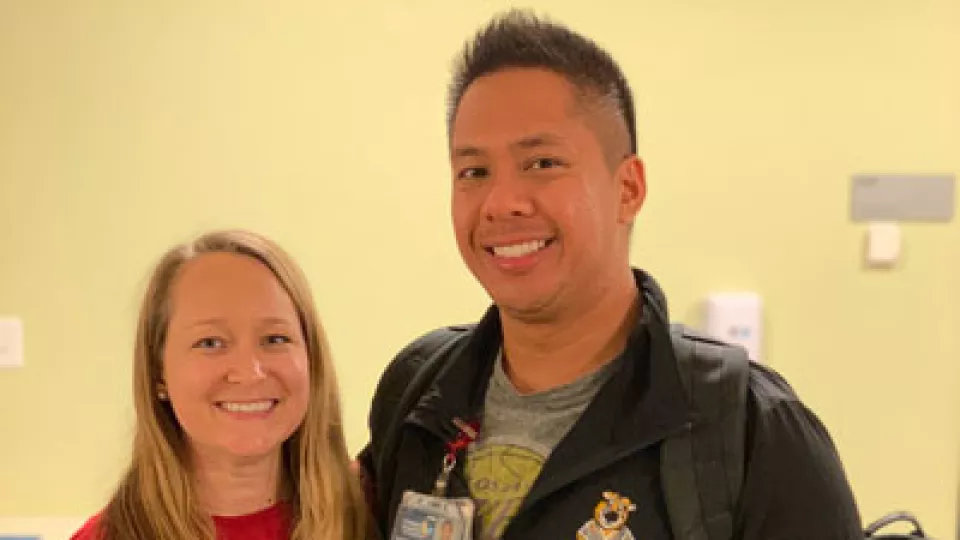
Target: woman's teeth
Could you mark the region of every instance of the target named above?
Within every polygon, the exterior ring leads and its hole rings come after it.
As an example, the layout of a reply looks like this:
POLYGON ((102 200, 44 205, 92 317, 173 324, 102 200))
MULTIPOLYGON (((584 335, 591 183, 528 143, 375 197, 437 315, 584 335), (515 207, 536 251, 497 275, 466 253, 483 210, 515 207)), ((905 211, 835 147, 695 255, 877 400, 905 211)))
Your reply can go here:
POLYGON ((219 402, 217 406, 229 412, 240 413, 252 413, 265 412, 271 409, 277 403, 276 400, 263 400, 265 401, 249 402, 219 402))

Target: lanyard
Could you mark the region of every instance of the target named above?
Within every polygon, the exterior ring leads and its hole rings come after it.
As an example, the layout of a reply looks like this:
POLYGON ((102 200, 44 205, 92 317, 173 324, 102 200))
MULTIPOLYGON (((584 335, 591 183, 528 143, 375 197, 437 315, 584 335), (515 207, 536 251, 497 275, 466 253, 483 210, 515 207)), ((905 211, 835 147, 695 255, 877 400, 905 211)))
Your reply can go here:
POLYGON ((453 440, 446 443, 446 452, 444 456, 441 471, 435 484, 434 493, 435 496, 445 496, 450 474, 455 467, 457 462, 457 456, 459 452, 466 449, 478 437, 480 426, 479 422, 472 422, 468 423, 459 418, 454 418, 453 422, 458 428, 458 434, 453 440))

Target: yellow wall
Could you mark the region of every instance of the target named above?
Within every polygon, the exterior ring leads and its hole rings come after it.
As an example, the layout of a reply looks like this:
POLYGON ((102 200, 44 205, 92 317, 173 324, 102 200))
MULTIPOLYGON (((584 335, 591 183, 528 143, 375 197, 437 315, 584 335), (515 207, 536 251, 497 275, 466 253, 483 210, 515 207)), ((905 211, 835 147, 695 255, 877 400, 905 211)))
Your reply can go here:
MULTIPOLYGON (((129 369, 134 314, 147 269, 166 246, 212 226, 244 226, 270 234, 294 252, 312 279, 337 357, 345 397, 348 435, 353 449, 364 442, 368 399, 381 368, 408 339, 437 324, 474 319, 487 301, 460 263, 448 225, 443 99, 449 61, 461 39, 505 2, 442 1, 350 2, 167 1, 163 2, 12 0, 0 5, 0 313, 25 318, 27 367, 0 371, 0 516, 85 516, 102 504, 125 459, 131 428, 129 369)), ((954 0, 768 2, 554 1, 538 4, 598 39, 621 60, 637 92, 641 145, 649 170, 650 198, 637 227, 634 259, 663 280, 678 318, 696 323, 698 302, 713 289, 754 289, 768 305, 767 355, 827 423, 837 440, 867 519, 900 507, 916 510, 936 538, 952 538, 956 500, 960 301, 960 224, 905 226, 905 258, 894 272, 866 271, 861 264, 863 227, 848 222, 848 177, 857 172, 960 172, 960 8, 954 0)))

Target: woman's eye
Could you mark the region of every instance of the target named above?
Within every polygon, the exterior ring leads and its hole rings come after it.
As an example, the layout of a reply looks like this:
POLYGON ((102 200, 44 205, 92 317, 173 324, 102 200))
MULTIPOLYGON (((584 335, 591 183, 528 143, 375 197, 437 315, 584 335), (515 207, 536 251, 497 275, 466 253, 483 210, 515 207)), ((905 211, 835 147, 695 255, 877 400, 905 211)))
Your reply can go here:
POLYGON ((221 338, 207 337, 199 340, 194 344, 193 348, 206 349, 212 349, 221 348, 224 346, 224 342, 221 338))
POLYGON ((278 334, 274 335, 266 336, 265 340, 266 344, 270 345, 274 345, 287 344, 292 342, 291 338, 285 335, 278 334))

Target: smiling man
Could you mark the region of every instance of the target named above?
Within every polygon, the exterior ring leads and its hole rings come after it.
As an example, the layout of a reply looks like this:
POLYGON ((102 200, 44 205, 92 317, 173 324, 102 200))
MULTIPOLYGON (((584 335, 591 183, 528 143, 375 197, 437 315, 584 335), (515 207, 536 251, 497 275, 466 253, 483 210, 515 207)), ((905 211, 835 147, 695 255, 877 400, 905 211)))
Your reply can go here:
POLYGON ((478 324, 434 330, 411 344, 394 359, 379 384, 371 413, 371 443, 360 456, 379 525, 389 535, 409 491, 475 504, 474 539, 809 540, 846 540, 862 537, 856 504, 828 431, 776 372, 748 362, 742 349, 716 342, 670 323, 665 298, 651 275, 630 265, 629 248, 634 219, 643 206, 647 189, 643 163, 638 156, 631 89, 615 61, 595 43, 565 27, 514 10, 494 19, 465 45, 450 88, 449 130, 453 225, 462 259, 494 303, 478 324))

